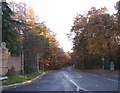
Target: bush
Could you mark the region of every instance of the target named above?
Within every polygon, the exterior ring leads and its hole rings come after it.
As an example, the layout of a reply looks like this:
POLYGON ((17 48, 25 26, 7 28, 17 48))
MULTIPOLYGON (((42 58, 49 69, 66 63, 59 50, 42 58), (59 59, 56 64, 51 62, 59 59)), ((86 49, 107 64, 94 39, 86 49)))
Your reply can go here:
POLYGON ((14 66, 12 66, 10 70, 9 68, 8 71, 6 74, 7 76, 11 76, 16 75, 16 72, 14 66))

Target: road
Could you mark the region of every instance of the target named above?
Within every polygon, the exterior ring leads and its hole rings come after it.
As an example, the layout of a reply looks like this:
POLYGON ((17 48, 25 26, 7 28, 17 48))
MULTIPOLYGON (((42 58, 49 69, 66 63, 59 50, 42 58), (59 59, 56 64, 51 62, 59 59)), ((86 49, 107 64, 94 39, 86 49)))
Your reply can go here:
POLYGON ((69 67, 67 68, 66 68, 62 70, 50 72, 51 73, 45 74, 40 80, 39 78, 33 82, 29 84, 21 86, 15 87, 10 88, 3 91, 2 93, 9 93, 7 92, 12 91, 11 93, 13 92, 14 93, 13 91, 34 91, 33 93, 36 91, 74 91, 74 92, 78 91, 83 93, 83 91, 89 91, 89 93, 91 93, 97 91, 104 91, 104 93, 118 93, 114 91, 118 91, 119 87, 118 89, 118 77, 109 76, 104 74, 90 73, 78 70, 74 70, 73 67, 69 67))

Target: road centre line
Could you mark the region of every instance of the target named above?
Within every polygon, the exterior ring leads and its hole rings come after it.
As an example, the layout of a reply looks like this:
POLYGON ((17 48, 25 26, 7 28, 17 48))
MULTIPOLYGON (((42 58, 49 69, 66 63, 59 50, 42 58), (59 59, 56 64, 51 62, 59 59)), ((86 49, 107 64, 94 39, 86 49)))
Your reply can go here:
POLYGON ((68 79, 71 83, 77 87, 76 91, 79 91, 80 89, 85 91, 89 91, 85 89, 80 87, 71 79, 70 79, 68 75, 67 75, 63 72, 64 75, 67 79, 68 77, 68 79))

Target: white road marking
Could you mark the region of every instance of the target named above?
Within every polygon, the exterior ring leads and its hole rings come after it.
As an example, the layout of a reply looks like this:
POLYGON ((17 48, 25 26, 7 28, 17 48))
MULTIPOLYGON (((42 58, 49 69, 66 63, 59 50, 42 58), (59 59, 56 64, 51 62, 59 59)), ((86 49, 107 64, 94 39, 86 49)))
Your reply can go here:
POLYGON ((39 89, 39 85, 37 88, 39 89))
POLYGON ((97 88, 99 85, 96 85, 97 88))
POLYGON ((71 83, 77 87, 76 91, 79 91, 80 89, 85 91, 89 91, 83 88, 78 86, 73 80, 69 78, 69 76, 64 73, 63 73, 66 78, 68 78, 71 83))
MULTIPOLYGON (((118 82, 118 80, 114 80, 109 78, 103 77, 104 78, 111 81, 118 82)), ((96 77, 100 77, 98 75, 94 75, 96 77)), ((103 74, 104 77, 106 74, 103 74)), ((115 77, 117 77, 116 75, 115 77)))
MULTIPOLYGON (((111 81, 117 82, 119 81, 115 80, 109 78, 103 77, 104 78, 111 81)), ((94 75, 94 76, 99 77, 98 75, 94 75)), ((104 76, 106 75, 105 73, 104 76)))
POLYGON ((111 81, 118 82, 117 80, 109 79, 111 78, 106 78, 106 79, 111 81))

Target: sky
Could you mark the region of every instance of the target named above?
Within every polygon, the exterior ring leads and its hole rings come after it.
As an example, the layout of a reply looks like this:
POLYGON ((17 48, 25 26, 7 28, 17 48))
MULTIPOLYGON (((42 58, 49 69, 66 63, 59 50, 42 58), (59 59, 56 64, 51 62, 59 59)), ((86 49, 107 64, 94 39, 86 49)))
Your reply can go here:
POLYGON ((73 51, 71 50, 72 46, 72 41, 69 40, 67 36, 68 33, 69 35, 71 28, 72 24, 73 26, 73 21, 76 15, 79 14, 85 14, 83 13, 91 9, 91 7, 96 7, 97 9, 106 6, 111 14, 114 12, 115 12, 114 7, 114 6, 118 0, 7 0, 9 1, 20 2, 20 1, 24 2, 25 1, 28 6, 32 7, 35 13, 40 19, 40 21, 45 21, 45 23, 50 30, 56 33, 56 38, 61 46, 65 52, 69 51, 73 51))

